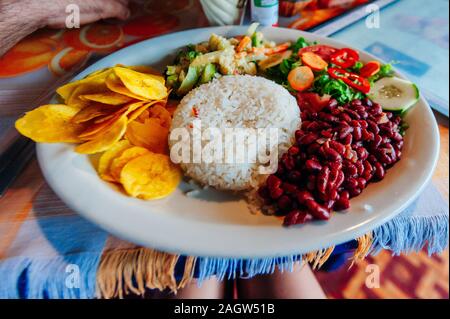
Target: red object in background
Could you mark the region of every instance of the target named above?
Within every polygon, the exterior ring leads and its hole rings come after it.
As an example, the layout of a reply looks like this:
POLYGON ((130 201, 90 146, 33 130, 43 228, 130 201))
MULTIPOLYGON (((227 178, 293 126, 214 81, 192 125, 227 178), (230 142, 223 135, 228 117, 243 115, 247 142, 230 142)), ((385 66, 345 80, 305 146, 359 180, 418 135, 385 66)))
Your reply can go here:
POLYGON ((159 13, 158 15, 154 14, 150 14, 138 17, 126 22, 123 28, 125 34, 133 36, 149 38, 150 37, 163 34, 168 32, 176 28, 179 24, 179 20, 176 16, 166 13, 159 13))
POLYGON ((307 30, 315 27, 323 23, 344 13, 350 9, 354 8, 363 4, 370 2, 370 0, 313 0, 304 8, 299 12, 299 18, 293 22, 289 24, 288 28, 293 28, 301 30, 307 30))
POLYGON ((281 0, 279 4, 279 12, 280 16, 289 17, 293 16, 298 13, 305 8, 314 1, 312 0, 281 0))

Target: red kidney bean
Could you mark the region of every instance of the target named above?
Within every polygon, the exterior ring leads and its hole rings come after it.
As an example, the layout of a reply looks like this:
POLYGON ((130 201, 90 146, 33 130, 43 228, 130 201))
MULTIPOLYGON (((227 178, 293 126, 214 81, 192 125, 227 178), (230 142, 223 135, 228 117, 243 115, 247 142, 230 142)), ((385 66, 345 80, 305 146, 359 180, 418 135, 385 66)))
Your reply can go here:
POLYGON ((375 135, 374 139, 370 145, 371 145, 372 149, 374 149, 374 150, 378 148, 381 144, 383 142, 383 138, 379 135, 375 135))
POLYGON ((362 129, 362 140, 365 141, 369 141, 373 140, 375 136, 374 133, 371 132, 366 129, 362 129))
POLYGON ((316 189, 316 176, 314 175, 309 175, 308 178, 307 185, 306 185, 308 190, 313 191, 316 189))
POLYGON ((339 116, 339 118, 340 120, 348 123, 349 122, 352 120, 351 116, 345 113, 341 113, 339 116))
POLYGON ((357 126, 358 127, 354 127, 353 134, 353 138, 356 142, 357 141, 361 140, 362 136, 362 131, 361 127, 357 126))
POLYGON ((367 183, 366 179, 365 179, 362 177, 358 177, 357 179, 358 183, 358 187, 361 189, 364 189, 366 187, 367 183))
POLYGON ((345 154, 346 149, 344 145, 336 141, 333 141, 333 140, 329 142, 330 147, 335 150, 342 156, 345 154))
POLYGON ((358 171, 355 165, 349 161, 347 159, 344 164, 344 165, 343 169, 346 175, 350 177, 354 177, 357 176, 358 172, 358 171))
POLYGON ((306 203, 307 209, 308 207, 308 212, 309 212, 316 218, 322 220, 327 220, 330 218, 330 214, 329 210, 315 201, 313 200, 308 200, 306 203))
POLYGON ((312 216, 306 212, 296 209, 295 209, 291 211, 285 216, 283 223, 284 226, 289 226, 299 224, 303 224, 307 222, 308 221, 312 220, 312 216))
POLYGON ((325 144, 324 144, 321 149, 323 153, 326 158, 335 161, 341 161, 342 159, 341 155, 335 150, 334 149, 329 147, 329 145, 325 144))
POLYGON ((364 174, 362 176, 366 181, 370 181, 373 176, 373 168, 369 161, 367 160, 363 162, 364 166, 364 174))
POLYGON ((273 199, 278 199, 282 194, 283 196, 283 190, 280 188, 273 188, 275 189, 270 189, 270 197, 273 199))
POLYGON ((329 129, 327 130, 322 130, 320 134, 322 134, 320 135, 326 138, 332 138, 333 134, 333 132, 329 129))
POLYGON ((371 120, 369 120, 367 121, 368 125, 368 130, 376 135, 379 134, 380 130, 378 127, 378 125, 373 121, 371 120))
POLYGON ((384 178, 385 174, 385 170, 382 164, 378 162, 377 161, 374 165, 374 176, 375 176, 377 180, 382 180, 384 178))
POLYGON ((305 162, 305 169, 311 172, 317 172, 321 170, 322 169, 322 165, 316 160, 310 159, 305 162))
POLYGON ((359 159, 363 161, 367 159, 369 155, 369 154, 366 148, 362 147, 363 146, 354 147, 354 148, 358 156, 358 160, 359 159))
POLYGON ((269 190, 279 188, 282 182, 280 178, 279 178, 274 175, 270 175, 267 179, 267 185, 269 189, 269 190))
POLYGON ((335 184, 335 186, 338 190, 340 187, 343 183, 345 179, 345 177, 344 173, 340 170, 338 173, 338 174, 335 184))
POLYGON ((345 187, 350 190, 351 189, 353 189, 357 188, 359 184, 356 178, 350 177, 347 179, 346 179, 345 183, 345 187))
POLYGON ((326 190, 326 186, 327 186, 330 173, 330 169, 328 166, 324 166, 320 172, 319 173, 316 180, 317 188, 317 189, 320 193, 324 194, 326 190))
POLYGON ((279 208, 283 210, 288 210, 291 208, 292 204, 292 202, 288 195, 282 195, 282 196, 278 198, 277 203, 279 208))
POLYGON ((355 111, 350 109, 347 109, 346 112, 352 119, 358 120, 360 119, 360 115, 355 111))
POLYGON ((323 120, 324 121, 329 123, 336 122, 339 120, 339 119, 331 114, 323 112, 320 112, 318 115, 319 119, 323 120))
POLYGON ((315 133, 309 133, 301 137, 298 141, 299 144, 302 145, 308 145, 314 142, 318 139, 318 135, 315 133))
POLYGON ((287 176, 288 180, 293 183, 297 183, 301 181, 302 176, 300 172, 301 171, 294 170, 292 171, 290 171, 287 176))
POLYGON ((344 139, 353 132, 353 127, 349 126, 345 126, 347 127, 342 127, 339 131, 339 136, 338 136, 340 140, 344 139))
POLYGON ((293 156, 299 153, 300 151, 299 147, 295 146, 291 146, 288 151, 289 155, 292 155, 293 156))
POLYGON ((310 192, 306 191, 298 191, 297 194, 297 199, 299 203, 303 205, 307 203, 306 202, 310 200, 314 200, 314 198, 312 194, 310 192))
POLYGON ((296 131, 295 132, 295 138, 297 141, 305 135, 304 131, 302 130, 298 130, 296 131))
POLYGON ((355 197, 360 195, 362 191, 362 189, 358 188, 353 188, 348 190, 349 192, 351 197, 355 197))
POLYGON ((383 179, 387 169, 400 159, 404 142, 399 130, 402 121, 400 117, 389 112, 383 113, 380 105, 367 99, 354 101, 339 107, 334 99, 319 113, 302 112, 302 129, 295 132, 296 142, 280 159, 277 174, 267 179, 266 186, 259 188, 258 193, 265 203, 274 204, 276 213, 285 216, 284 225, 302 223, 311 219, 329 219, 331 209, 342 210, 350 208, 350 197, 358 196, 371 180, 377 181, 383 179))
POLYGON ((355 165, 357 169, 358 175, 362 175, 364 172, 364 166, 362 160, 358 160, 355 164, 355 165))
POLYGON ((341 140, 342 144, 347 145, 348 145, 352 144, 353 140, 353 135, 350 134, 348 135, 343 139, 341 140))

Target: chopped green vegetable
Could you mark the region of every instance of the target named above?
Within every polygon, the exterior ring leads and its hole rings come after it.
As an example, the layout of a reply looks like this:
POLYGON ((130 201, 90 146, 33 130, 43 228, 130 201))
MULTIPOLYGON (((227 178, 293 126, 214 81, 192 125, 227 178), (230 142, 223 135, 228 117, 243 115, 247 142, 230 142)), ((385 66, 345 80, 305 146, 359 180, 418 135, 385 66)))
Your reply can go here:
POLYGON ((204 69, 201 76, 200 81, 201 84, 207 83, 211 81, 215 75, 216 71, 216 66, 213 64, 207 64, 204 69))
POLYGON ((391 63, 387 63, 389 64, 382 65, 380 68, 380 71, 368 79, 372 83, 377 81, 380 79, 387 77, 391 77, 394 75, 394 71, 391 63))
POLYGON ((255 32, 251 37, 252 42, 252 46, 254 47, 258 47, 262 46, 263 42, 263 34, 260 32, 255 32))
POLYGON ((355 99, 361 99, 366 96, 361 92, 354 90, 342 81, 333 79, 328 74, 324 74, 316 78, 313 87, 313 91, 321 95, 327 94, 330 95, 337 100, 340 105, 346 104, 355 99))
POLYGON ((351 69, 352 72, 356 73, 360 74, 359 73, 361 69, 364 65, 361 61, 357 61, 353 67, 351 69))
POLYGON ((177 91, 178 96, 179 95, 183 95, 187 93, 189 91, 195 86, 197 82, 199 77, 199 73, 197 68, 195 67, 190 66, 186 75, 180 86, 177 91))
POLYGON ((301 49, 310 46, 310 44, 302 37, 301 37, 291 46, 291 50, 295 53, 296 53, 301 49))

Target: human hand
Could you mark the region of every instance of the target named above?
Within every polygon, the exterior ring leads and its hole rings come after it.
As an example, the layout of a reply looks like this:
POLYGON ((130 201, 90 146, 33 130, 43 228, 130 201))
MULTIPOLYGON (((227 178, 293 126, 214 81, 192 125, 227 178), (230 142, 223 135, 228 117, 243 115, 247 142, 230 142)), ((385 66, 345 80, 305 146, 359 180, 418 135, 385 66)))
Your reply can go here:
POLYGON ((43 25, 55 28, 61 28, 65 27, 66 19, 68 15, 66 11, 67 6, 71 4, 79 5, 80 10, 80 23, 83 24, 94 22, 101 19, 116 18, 123 20, 127 19, 130 14, 128 7, 129 0, 36 0, 39 4, 40 7, 45 8, 45 11, 40 14, 43 25))

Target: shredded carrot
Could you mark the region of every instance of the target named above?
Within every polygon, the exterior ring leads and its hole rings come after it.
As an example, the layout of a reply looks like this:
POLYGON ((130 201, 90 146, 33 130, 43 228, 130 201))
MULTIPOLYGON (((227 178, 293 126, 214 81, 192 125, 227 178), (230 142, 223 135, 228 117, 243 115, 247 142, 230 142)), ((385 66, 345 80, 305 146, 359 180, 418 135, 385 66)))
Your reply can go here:
POLYGON ((251 42, 251 38, 248 36, 244 36, 238 45, 236 49, 237 52, 240 52, 244 50, 251 42))

